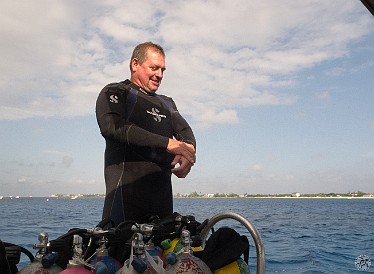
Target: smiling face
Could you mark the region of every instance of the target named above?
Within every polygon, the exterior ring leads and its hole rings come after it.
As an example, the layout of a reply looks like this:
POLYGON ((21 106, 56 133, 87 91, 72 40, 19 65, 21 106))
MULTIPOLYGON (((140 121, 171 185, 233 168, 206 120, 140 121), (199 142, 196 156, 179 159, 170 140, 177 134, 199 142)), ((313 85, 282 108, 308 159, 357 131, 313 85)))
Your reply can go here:
POLYGON ((159 87, 161 83, 165 69, 165 59, 164 55, 159 52, 149 48, 147 51, 147 57, 143 63, 140 63, 136 57, 131 60, 131 71, 132 69, 131 78, 131 82, 132 82, 140 87, 144 90, 149 93, 155 93, 159 87))

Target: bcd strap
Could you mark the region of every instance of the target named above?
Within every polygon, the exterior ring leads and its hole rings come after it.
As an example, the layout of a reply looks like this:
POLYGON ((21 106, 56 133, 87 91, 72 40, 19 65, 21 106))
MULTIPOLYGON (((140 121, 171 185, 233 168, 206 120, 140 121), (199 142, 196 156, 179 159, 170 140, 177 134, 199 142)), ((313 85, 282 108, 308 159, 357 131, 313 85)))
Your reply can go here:
POLYGON ((10 269, 6 255, 6 250, 4 245, 2 241, 0 239, 0 269, 1 273, 7 274, 11 274, 12 273, 10 269))
POLYGON ((17 265, 20 261, 21 255, 21 253, 25 254, 30 260, 30 262, 34 262, 34 257, 30 251, 25 248, 11 243, 3 242, 0 239, 0 273, 3 274, 7 274, 18 273, 18 270, 17 265))

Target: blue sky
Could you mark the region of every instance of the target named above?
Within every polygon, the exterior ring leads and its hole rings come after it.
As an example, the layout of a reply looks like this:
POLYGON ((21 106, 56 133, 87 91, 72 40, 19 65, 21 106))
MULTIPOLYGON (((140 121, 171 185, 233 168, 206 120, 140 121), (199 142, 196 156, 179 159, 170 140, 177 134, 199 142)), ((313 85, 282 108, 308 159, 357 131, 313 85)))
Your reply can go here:
POLYGON ((0 195, 41 196, 57 193, 104 193, 103 164, 104 140, 99 133, 94 112, 97 95, 107 83, 124 80, 129 77, 129 58, 134 46, 143 41, 153 41, 162 45, 166 51, 166 73, 159 93, 174 97, 180 111, 193 127, 198 143, 196 164, 186 179, 173 178, 174 193, 206 193, 305 193, 361 191, 374 192, 374 96, 373 90, 374 66, 374 18, 360 1, 321 0, 305 1, 276 0, 188 1, 44 1, 24 1, 1 1, 0 6, 0 56, 0 129, 0 195))

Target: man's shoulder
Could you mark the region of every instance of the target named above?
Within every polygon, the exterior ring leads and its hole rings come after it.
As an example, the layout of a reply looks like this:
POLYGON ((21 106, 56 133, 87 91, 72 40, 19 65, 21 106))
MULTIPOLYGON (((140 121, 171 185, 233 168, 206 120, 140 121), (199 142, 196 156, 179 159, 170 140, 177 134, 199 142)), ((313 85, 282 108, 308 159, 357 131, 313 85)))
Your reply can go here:
POLYGON ((170 97, 163 94, 157 94, 158 98, 161 100, 166 100, 166 101, 174 103, 173 99, 170 97))
POLYGON ((120 92, 129 91, 130 89, 130 87, 126 81, 122 81, 120 82, 116 82, 110 83, 105 86, 102 91, 105 92, 120 92))
POLYGON ((169 108, 171 110, 175 110, 173 111, 177 110, 176 104, 175 104, 174 100, 170 97, 162 94, 158 94, 157 96, 162 103, 163 104, 169 108))

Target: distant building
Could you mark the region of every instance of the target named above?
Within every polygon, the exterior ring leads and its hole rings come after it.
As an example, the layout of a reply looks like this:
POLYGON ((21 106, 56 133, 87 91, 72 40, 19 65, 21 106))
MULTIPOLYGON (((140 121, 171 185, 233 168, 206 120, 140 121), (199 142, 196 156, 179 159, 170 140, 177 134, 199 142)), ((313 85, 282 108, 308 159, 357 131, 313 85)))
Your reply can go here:
POLYGON ((295 192, 290 195, 293 197, 300 197, 301 194, 297 192, 295 192))

